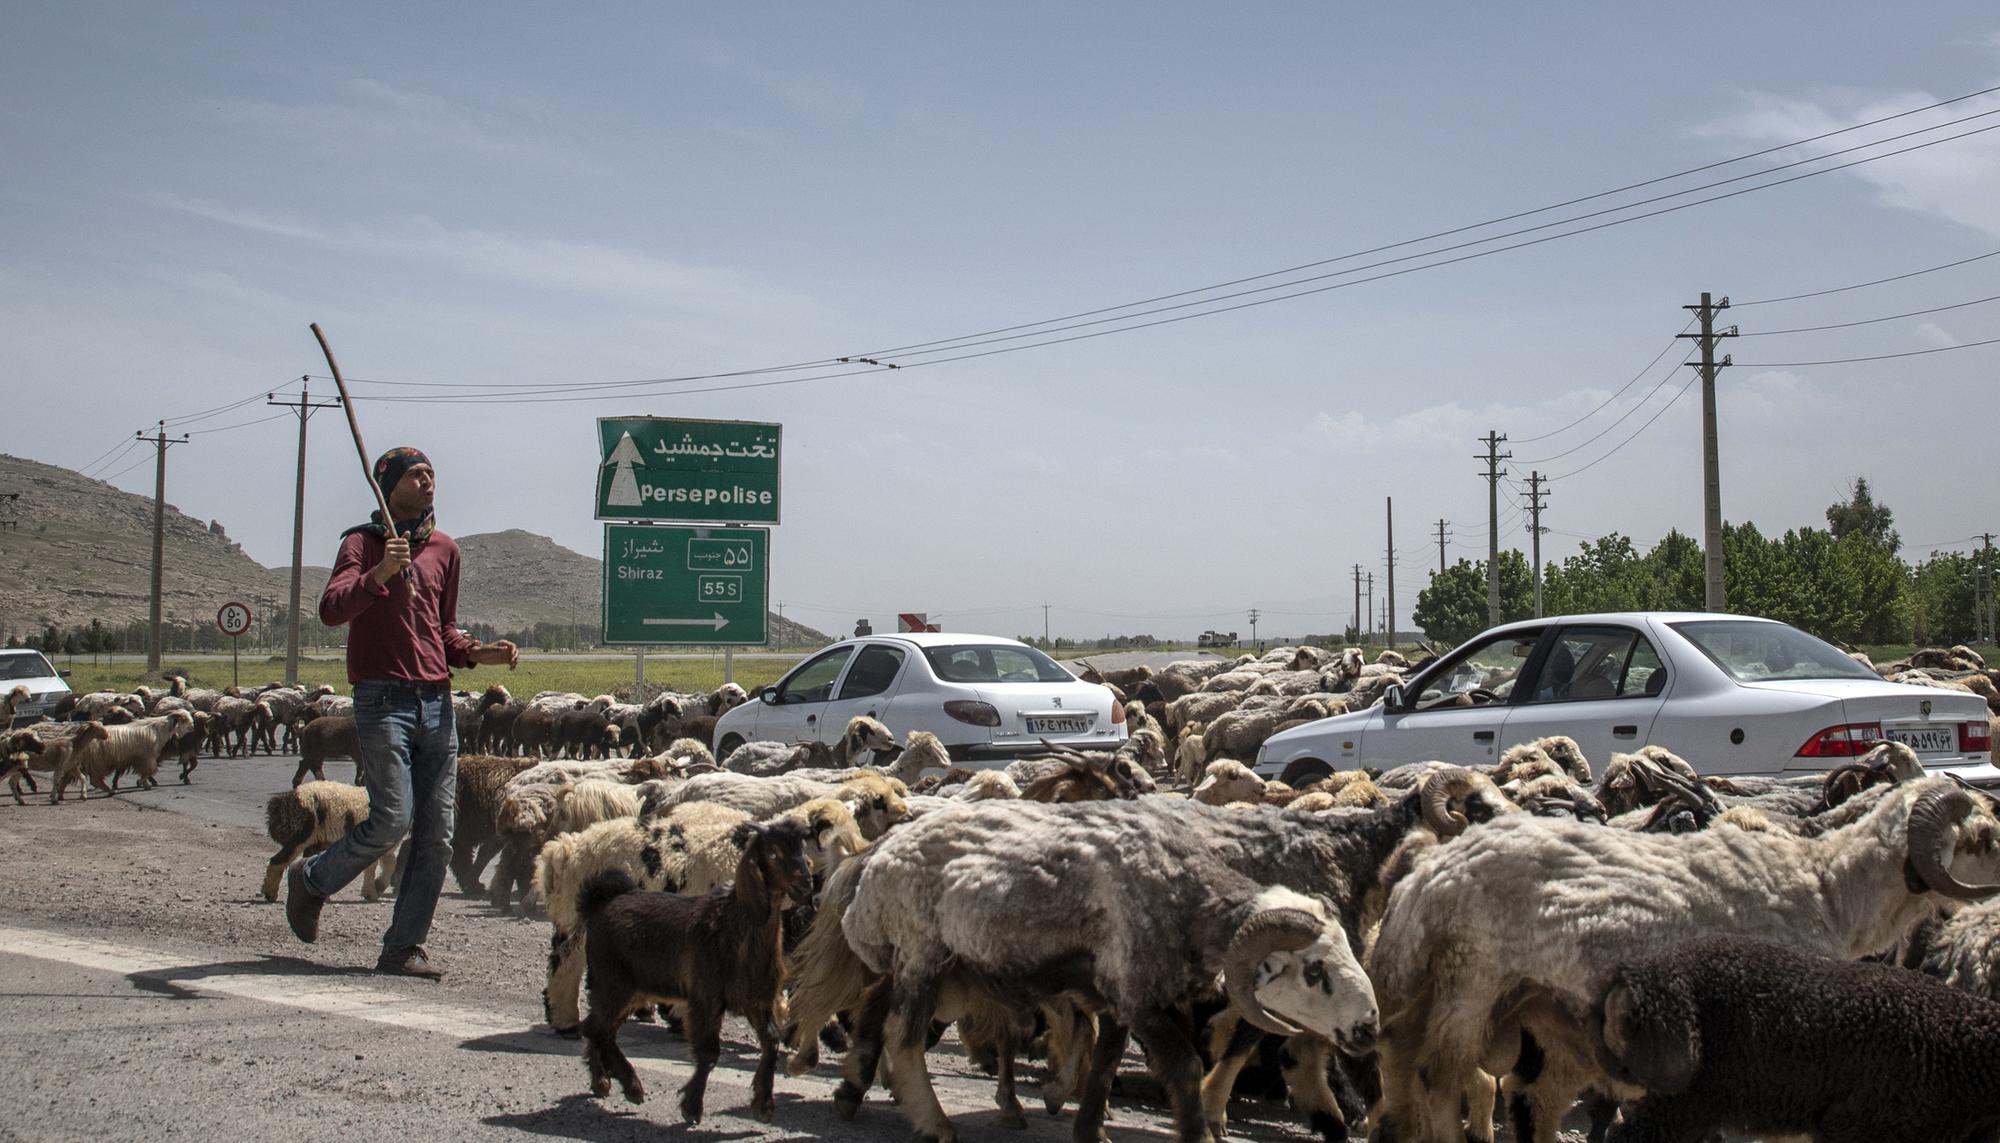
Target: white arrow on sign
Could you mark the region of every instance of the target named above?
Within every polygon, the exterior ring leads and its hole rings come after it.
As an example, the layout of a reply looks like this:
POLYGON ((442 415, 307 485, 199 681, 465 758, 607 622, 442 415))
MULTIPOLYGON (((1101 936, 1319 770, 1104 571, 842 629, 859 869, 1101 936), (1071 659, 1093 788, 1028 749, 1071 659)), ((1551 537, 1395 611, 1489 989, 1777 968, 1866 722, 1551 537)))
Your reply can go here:
POLYGON ((628 507, 642 506, 643 502, 631 465, 635 464, 644 465, 645 461, 630 434, 626 432, 622 435, 609 456, 599 467, 616 465, 606 500, 607 506, 628 507))
POLYGON ((642 626, 710 626, 713 630, 718 631, 727 625, 728 621, 721 613, 715 613, 711 619, 653 618, 642 619, 642 626))

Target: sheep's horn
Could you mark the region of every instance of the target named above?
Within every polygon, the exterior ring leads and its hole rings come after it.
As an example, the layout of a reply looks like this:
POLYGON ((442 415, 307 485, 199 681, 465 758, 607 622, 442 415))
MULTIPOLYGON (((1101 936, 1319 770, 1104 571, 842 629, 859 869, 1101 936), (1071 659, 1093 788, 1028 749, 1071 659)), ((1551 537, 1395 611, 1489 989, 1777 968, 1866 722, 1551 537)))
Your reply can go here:
POLYGON ((1656 778, 1673 794, 1678 797, 1692 809, 1720 813, 1721 807, 1711 792, 1697 780, 1691 783, 1682 780, 1680 776, 1663 766, 1656 771, 1656 778))
POLYGON ((1265 959, 1273 953, 1307 947, 1317 940, 1323 930, 1322 922, 1304 909, 1278 908, 1254 914, 1239 927, 1225 955, 1224 984, 1228 998, 1245 1020, 1265 1031, 1281 1035, 1296 1035, 1304 1030, 1264 1008, 1255 995, 1258 970, 1265 959))
POLYGON ((1983 900, 2000 892, 2000 885, 1970 885, 1958 880, 1949 870, 1946 851, 1953 839, 1947 828, 1966 816, 1974 808, 1971 798, 1962 790, 1941 788, 1925 791, 1911 808, 1908 819, 1909 861, 1921 880, 1930 890, 1946 897, 1962 900, 1983 900))
POLYGON ((1422 783, 1420 795, 1425 823, 1442 838, 1458 837, 1470 825, 1466 815, 1450 807, 1451 798, 1468 793, 1474 784, 1471 771, 1456 767, 1436 771, 1422 783))

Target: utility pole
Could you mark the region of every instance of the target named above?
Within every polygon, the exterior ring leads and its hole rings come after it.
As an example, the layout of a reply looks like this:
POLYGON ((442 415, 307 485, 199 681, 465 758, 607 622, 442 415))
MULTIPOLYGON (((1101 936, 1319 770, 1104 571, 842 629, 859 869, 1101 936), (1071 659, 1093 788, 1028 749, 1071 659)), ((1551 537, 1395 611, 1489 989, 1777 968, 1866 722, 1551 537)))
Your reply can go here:
POLYGON ((153 443, 156 448, 156 474, 148 654, 148 672, 159 672, 162 662, 161 640, 164 536, 164 497, 167 449, 172 445, 189 441, 189 437, 170 438, 164 433, 164 420, 157 423, 156 436, 149 437, 141 431, 135 433, 135 438, 153 443))
POLYGON ((1528 507, 1531 525, 1533 605, 1535 618, 1543 616, 1542 567, 1540 556, 1540 540, 1543 530, 1540 524, 1540 515, 1544 505, 1543 501, 1547 494, 1542 487, 1547 478, 1537 471, 1531 471, 1529 478, 1528 507))
POLYGON ((339 407, 337 401, 315 403, 310 401, 306 377, 302 376, 300 396, 296 402, 277 400, 274 394, 267 394, 267 404, 293 409, 299 420, 293 540, 285 681, 288 686, 297 684, 300 659, 300 613, 302 586, 303 513, 305 496, 307 446, 307 422, 315 409, 339 407))
POLYGON ((1366 576, 1366 591, 1368 606, 1366 613, 1368 629, 1363 643, 1371 642, 1374 634, 1375 614, 1375 609, 1373 589, 1373 575, 1370 571, 1366 576))
POLYGON ((1441 518, 1437 523, 1439 559, 1439 565, 1438 574, 1443 575, 1447 569, 1446 560, 1446 548, 1449 537, 1446 531, 1449 521, 1441 518))
POLYGON ((1498 445, 1507 440, 1506 436, 1490 431, 1486 437, 1480 438, 1488 448, 1484 458, 1487 463, 1486 477, 1489 483, 1489 557, 1487 563, 1489 626, 1496 626, 1500 621, 1500 596, 1497 563, 1498 548, 1497 499, 1497 483, 1505 471, 1498 467, 1500 460, 1511 459, 1512 453, 1498 453, 1498 445))
POLYGON ((1354 588, 1354 612, 1353 628, 1357 642, 1362 640, 1363 619, 1365 614, 1361 609, 1362 591, 1362 565, 1358 563, 1353 566, 1354 588))
POLYGON ((1248 612, 1248 619, 1252 629, 1252 643, 1254 647, 1257 643, 1256 627, 1260 616, 1259 609, 1251 608, 1248 612))
POLYGON ((1046 603, 1042 606, 1044 613, 1045 628, 1044 635, 1044 641, 1045 647, 1050 646, 1049 635, 1049 611, 1050 605, 1046 603))
POLYGON ((1980 629, 1976 641, 1988 643, 2000 642, 2000 627, 1996 627, 1995 592, 1993 558, 1994 533, 1985 533, 1980 536, 1984 546, 1977 564, 1976 579, 1976 626, 1980 629))
POLYGON ((1698 366, 1702 383, 1705 587, 1705 610, 1716 613, 1726 610, 1724 586, 1724 561, 1717 433, 1715 379, 1719 369, 1733 364, 1727 354, 1719 361, 1714 357, 1717 338, 1738 336, 1735 325, 1718 333, 1713 326, 1715 313, 1729 307, 1728 297, 1712 302, 1710 293, 1702 292, 1700 304, 1681 307, 1696 312, 1701 326, 1700 334, 1681 334, 1676 337, 1697 339, 1700 343, 1701 361, 1698 366))
POLYGON ((1386 620, 1385 625, 1387 646, 1393 648, 1395 644, 1395 595, 1394 586, 1395 552, 1393 536, 1393 497, 1385 497, 1385 502, 1387 537, 1387 554, 1385 612, 1386 620))

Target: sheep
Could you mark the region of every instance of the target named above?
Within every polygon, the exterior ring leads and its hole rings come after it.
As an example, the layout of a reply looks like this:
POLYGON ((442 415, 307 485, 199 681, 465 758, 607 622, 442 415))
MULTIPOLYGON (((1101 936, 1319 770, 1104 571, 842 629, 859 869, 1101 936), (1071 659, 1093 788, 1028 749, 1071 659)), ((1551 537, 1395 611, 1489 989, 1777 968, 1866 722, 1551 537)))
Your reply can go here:
MULTIPOLYGON (((16 732, 8 737, 0 752, 7 764, 10 790, 17 804, 23 804, 19 784, 24 779, 32 790, 36 789, 29 769, 49 770, 55 778, 49 804, 60 804, 63 791, 69 781, 80 770, 75 752, 89 749, 108 738, 108 729, 100 722, 85 722, 70 737, 45 739, 29 731, 16 732)), ((80 789, 80 797, 87 798, 87 791, 80 789)))
MULTIPOLYGON (((168 757, 178 758, 181 768, 179 777, 181 784, 191 784, 191 772, 198 766, 201 748, 208 739, 209 726, 214 716, 205 712, 195 711, 189 708, 187 712, 192 721, 186 730, 175 735, 167 742, 161 754, 163 763, 168 757)), ((163 712, 169 714, 176 708, 163 708, 163 712)))
POLYGON ((499 866, 488 892, 490 903, 502 912, 511 912, 513 889, 523 888, 522 903, 524 911, 536 901, 531 886, 535 856, 553 837, 613 818, 637 818, 642 804, 636 785, 601 778, 524 784, 518 778, 510 782, 496 817, 496 831, 501 841, 499 866))
POLYGON ((1803 1134, 1826 1143, 1937 1143, 1991 1138, 2000 1121, 2000 1004, 1963 993, 1932 979, 1891 966, 1826 959, 1785 945, 1730 936, 1709 936, 1632 957, 1616 967, 1599 1003, 1604 1062, 1646 1093, 1612 1137, 1629 1143, 1706 1139, 1720 1130, 1760 1135, 1803 1134))
POLYGON ((1093 762, 1106 770, 1122 790, 1133 794, 1154 793, 1158 786, 1143 766, 1136 764, 1132 756, 1094 752, 1088 754, 1057 747, 1044 739, 1043 743, 1052 753, 1017 760, 1006 767, 1005 772, 1024 790, 1042 778, 1064 770, 1071 761, 1080 759, 1093 762))
POLYGON ((1206 723, 1221 715, 1242 705, 1249 696, 1236 692, 1198 692, 1170 702, 1167 707, 1166 728, 1177 736, 1183 734, 1191 723, 1206 723))
POLYGON ((1069 803, 1133 798, 1137 794, 1128 786, 1122 786, 1112 774, 1110 767, 1082 756, 1061 759, 1061 769, 1046 771, 1021 789, 1021 800, 1048 803, 1069 803))
MULTIPOLYGON (((1272 812, 1236 813, 1177 799, 1156 798, 1050 807, 973 804, 922 820, 908 829, 949 846, 988 832, 1010 835, 1005 848, 1019 848, 1031 834, 1015 831, 1023 821, 1074 820, 1100 832, 1061 882, 1095 868, 1128 870, 1133 852, 1186 851, 1167 871, 1170 882, 1196 888, 1223 875, 1184 873, 1220 862, 1260 886, 1280 885, 1324 900, 1356 951, 1380 891, 1379 879, 1392 854, 1418 834, 1452 835, 1511 809, 1484 778, 1464 769, 1445 772, 1381 810, 1330 818, 1293 817, 1272 812), (960 834, 970 820, 980 823, 977 830, 960 834)), ((869 969, 845 939, 843 888, 887 846, 907 853, 901 830, 844 867, 827 886, 814 927, 799 948, 792 1012, 800 1029, 792 1069, 809 1067, 812 1053, 802 1041, 835 1012, 857 1007, 869 987, 869 969)), ((836 1098, 836 1109, 851 1116, 871 1078, 886 1006, 873 999, 863 1010, 862 1044, 848 1054, 846 1080, 836 1098)), ((1294 1097, 1315 1116, 1339 1122, 1340 1112, 1325 1084, 1323 1055, 1306 1055, 1294 1073, 1294 1097)), ((1087 1088, 1079 1122, 1079 1139, 1094 1139, 1095 1123, 1102 1119, 1102 1085, 1087 1088)), ((1204 1121, 1218 1125, 1228 1085, 1203 1086, 1204 1121)), ((987 902, 1009 886, 982 883, 979 894, 951 894, 951 900, 987 902)), ((1070 912, 1051 934, 1052 941, 1075 929, 1078 918, 1070 912)), ((1042 931, 1015 921, 1008 938, 1042 931)), ((1253 1034, 1230 1048, 1247 1053, 1256 1041, 1253 1034)), ((930 1127, 943 1123, 938 1115, 919 1121, 930 1127)))
POLYGON ((304 715, 308 704, 333 694, 333 687, 321 685, 309 691, 299 687, 274 687, 260 692, 257 697, 269 707, 271 712, 270 723, 260 726, 258 732, 267 753, 292 752, 298 748, 293 724, 304 715), (279 741, 274 733, 278 728, 284 731, 284 738, 279 741))
POLYGON ((1552 1143, 1561 1116, 1584 1087, 1618 1091, 1596 1063, 1580 1018, 1610 970, 1628 952, 1692 933, 1734 931, 1786 941, 1810 951, 1851 958, 1886 949, 1942 900, 1980 898, 2000 887, 1966 884, 1959 875, 1969 869, 1986 881, 2000 870, 2000 823, 1971 797, 1944 780, 1928 779, 1874 792, 1866 813, 1850 825, 1814 837, 1745 829, 1722 821, 1708 831, 1679 835, 1640 833, 1516 815, 1420 856, 1390 894, 1370 965, 1383 1008, 1381 1129, 1402 1140, 1491 1139, 1491 1116, 1473 1099, 1473 1122, 1461 1128, 1460 1102, 1483 1071, 1501 1075, 1520 1059, 1524 1073, 1509 1078, 1508 1107, 1519 1140, 1552 1143))
POLYGON ((32 694, 25 685, 17 684, 0 697, 0 734, 10 730, 15 716, 15 711, 22 705, 32 700, 32 694))
MULTIPOLYGON (((1188 811, 1216 812, 1182 802, 1169 824, 1143 802, 1055 806, 962 806, 904 827, 841 868, 827 886, 819 918, 798 951, 795 1045, 817 1030, 829 977, 866 985, 868 994, 835 1108, 851 1116, 868 1080, 892 998, 897 1010, 887 1038, 893 1089, 920 1137, 949 1142, 955 1135, 932 1093, 922 1057, 932 1015, 955 1013, 989 990, 981 983, 1006 981, 1008 995, 981 998, 1019 1006, 1073 989, 1096 999, 1107 1019, 1075 1128, 1078 1139, 1096 1140, 1111 1065, 1122 1052, 1128 1028, 1138 1034, 1171 1096, 1182 1139, 1202 1139, 1201 1068, 1176 1009, 1222 976, 1230 1002, 1259 1026, 1289 1034, 1308 1029, 1358 1051, 1372 1041, 1376 1014, 1372 992, 1355 956, 1354 939, 1325 901, 1288 888, 1267 886, 1237 866, 1228 822, 1189 817, 1188 811), (977 894, 953 891, 967 883, 981 886, 977 894)), ((1006 1069, 1012 1048, 1001 1046, 1003 1120, 1020 1122, 1006 1069)))
POLYGON ((357 780, 359 776, 360 749, 355 717, 351 713, 343 715, 321 715, 295 727, 300 746, 300 759, 292 781, 294 788, 304 782, 310 772, 316 780, 325 780, 324 763, 329 758, 346 758, 355 760, 357 780))
POLYGON ((98 691, 75 696, 74 704, 68 713, 71 720, 80 722, 89 721, 102 721, 110 710, 123 709, 137 718, 146 715, 145 703, 136 694, 105 691, 98 691))
POLYGON ((1203 762, 1211 762, 1219 758, 1252 758, 1285 718, 1284 711, 1270 708, 1253 710, 1240 708, 1218 715, 1208 722, 1203 734, 1206 756, 1203 762))
POLYGON ((832 768, 843 768, 861 764, 854 759, 862 753, 872 752, 879 757, 896 746, 893 736, 879 720, 865 715, 857 715, 849 719, 839 741, 833 745, 832 768))
MULTIPOLYGON (((1164 734, 1155 727, 1139 727, 1131 731, 1126 741, 1113 752, 1122 767, 1151 776, 1165 771, 1167 757, 1164 734)), ((922 732, 912 732, 911 739, 913 744, 922 732)))
POLYGON ((831 769, 833 762, 831 748, 821 742, 787 743, 762 740, 743 743, 721 760, 723 769, 733 772, 763 777, 774 776, 802 769, 831 769))
POLYGON ((1182 786, 1191 787, 1198 782, 1206 764, 1205 722, 1189 723, 1175 747, 1173 757, 1174 776, 1182 786))
POLYGON ((260 719, 268 720, 274 716, 274 710, 265 702, 237 696, 223 696, 214 705, 208 731, 211 756, 217 756, 225 750, 230 758, 249 754, 251 736, 260 719), (234 736, 234 743, 227 741, 230 735, 234 736))
MULTIPOLYGON (((295 859, 320 852, 346 834, 369 816, 369 797, 365 788, 339 782, 313 781, 271 796, 266 805, 267 834, 281 848, 269 861, 260 891, 267 902, 276 902, 279 885, 286 870, 295 859)), ((364 873, 361 893, 366 900, 377 900, 383 888, 393 888, 397 851, 393 847, 364 873)))
POLYGON ((1945 920, 1930 937, 1919 958, 1919 970, 1957 989, 1990 1000, 2000 1001, 2000 901, 1988 901, 1964 908, 1945 920))
POLYGON ((635 785, 643 781, 674 776, 677 764, 665 756, 634 759, 609 759, 591 760, 561 759, 542 762, 514 777, 510 784, 517 786, 537 785, 557 781, 572 781, 598 778, 635 785))
POLYGON ((762 1057, 753 1079, 752 1112, 768 1122, 779 1043, 775 1023, 784 976, 778 902, 789 896, 801 900, 812 891, 801 826, 788 822, 768 826, 744 825, 743 853, 732 888, 693 898, 640 890, 623 871, 606 871, 589 880, 580 895, 579 910, 586 935, 590 1012, 582 1024, 592 1095, 608 1096, 611 1078, 617 1078, 629 1103, 644 1102, 644 1086, 616 1043, 616 1032, 627 1016, 642 1006, 667 1002, 683 1004, 685 1030, 695 1058, 695 1071, 681 1091, 680 1113, 688 1125, 701 1121, 707 1077, 720 1056, 719 1029, 725 1010, 746 1016, 758 1040, 762 1057))
POLYGON ((105 728, 105 736, 76 746, 63 770, 55 775, 55 794, 58 798, 69 781, 79 775, 107 794, 116 793, 119 776, 128 769, 134 772, 136 786, 143 788, 158 784, 154 777, 162 754, 170 740, 192 728, 193 718, 188 711, 174 711, 164 716, 157 716, 105 728))
POLYGON ((1207 765, 1201 781, 1189 795, 1194 800, 1206 805, 1219 806, 1237 802, 1262 803, 1267 783, 1241 762, 1222 758, 1207 765))
POLYGON ((653 812, 659 813, 686 802, 711 802, 737 809, 760 821, 800 804, 821 797, 836 797, 850 804, 863 835, 871 840, 878 838, 893 825, 909 816, 902 797, 907 791, 903 784, 866 768, 846 772, 838 784, 789 774, 771 778, 758 778, 726 772, 696 775, 670 792, 653 812))
POLYGON ((1021 798, 1022 791, 1012 778, 1001 771, 966 771, 961 781, 940 784, 933 790, 938 797, 953 800, 967 801, 1021 798))
MULTIPOLYGON (((740 825, 753 820, 738 810, 692 802, 649 821, 611 820, 553 838, 537 856, 533 890, 543 898, 553 928, 543 1011, 552 1029, 563 1035, 575 1034, 579 1023, 578 992, 586 940, 577 908, 582 885, 598 873, 617 868, 635 879, 641 888, 694 895, 729 886, 741 857, 740 825)), ((815 877, 823 877, 843 860, 867 846, 845 804, 833 799, 816 799, 769 819, 766 824, 788 820, 806 829, 806 857, 815 877)))
POLYGON ((586 706, 581 708, 564 711, 555 716, 550 743, 556 754, 581 759, 602 759, 614 756, 620 743, 621 731, 602 711, 586 706))
POLYGON ((450 867, 460 892, 476 895, 486 891, 479 874, 502 846, 496 824, 501 802, 511 779, 537 764, 537 759, 473 754, 460 756, 457 762, 456 816, 450 867))

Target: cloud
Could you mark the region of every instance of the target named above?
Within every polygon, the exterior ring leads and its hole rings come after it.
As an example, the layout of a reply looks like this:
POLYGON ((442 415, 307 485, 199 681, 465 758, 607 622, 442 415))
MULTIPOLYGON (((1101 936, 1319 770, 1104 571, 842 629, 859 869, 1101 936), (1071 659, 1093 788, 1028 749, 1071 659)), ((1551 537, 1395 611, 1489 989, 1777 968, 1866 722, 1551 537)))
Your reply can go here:
MULTIPOLYGON (((2000 132, 1985 132, 1849 168, 1841 174, 1874 187, 1878 203, 1889 208, 1946 220, 2000 238, 2000 197, 1993 190, 2000 182, 2000 132)), ((1922 91, 1885 96, 1836 93, 1813 99, 1752 92, 1744 97, 1744 107, 1695 128, 1695 135, 1740 144, 1767 146, 1819 135, 1937 103, 1940 97, 1922 91)), ((1984 119, 1947 128, 1939 125, 1972 115, 2000 110, 2000 96, 1983 96, 1800 148, 1789 148, 1774 160, 1795 159, 1929 127, 1939 130, 1841 158, 1840 162, 1958 135, 1992 124, 1984 119)))
POLYGON ((607 245, 446 227, 428 216, 413 216, 377 225, 321 226, 285 216, 234 207, 164 191, 152 191, 139 196, 147 205, 253 233, 366 256, 426 263, 434 267, 477 276, 615 298, 643 308, 669 304, 676 310, 731 311, 750 306, 782 306, 795 309, 808 303, 804 297, 760 285, 741 272, 675 261, 607 245))
POLYGON ((728 78, 740 81, 800 115, 818 121, 849 121, 859 118, 866 109, 866 101, 861 88, 852 82, 832 76, 808 74, 765 66, 726 43, 710 40, 699 45, 702 58, 711 69, 728 78))
POLYGON ((398 139, 427 147, 447 146, 469 151, 518 155, 540 150, 522 128, 536 121, 534 110, 515 101, 500 115, 477 110, 433 93, 397 87, 382 81, 366 77, 349 80, 331 100, 289 103, 266 100, 228 100, 214 107, 214 114, 228 126, 263 130, 295 139, 351 142, 362 139, 380 143, 398 139))
POLYGON ((1923 322, 1918 325, 1915 331, 1917 338, 1930 348, 1949 348, 1959 346, 1959 339, 1935 323, 1923 322))

